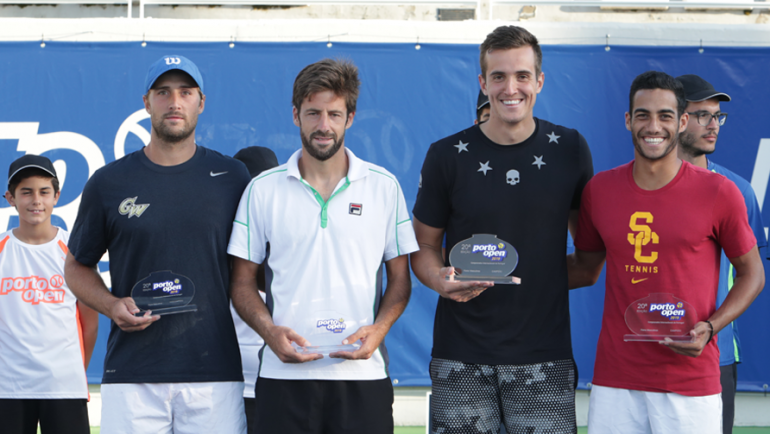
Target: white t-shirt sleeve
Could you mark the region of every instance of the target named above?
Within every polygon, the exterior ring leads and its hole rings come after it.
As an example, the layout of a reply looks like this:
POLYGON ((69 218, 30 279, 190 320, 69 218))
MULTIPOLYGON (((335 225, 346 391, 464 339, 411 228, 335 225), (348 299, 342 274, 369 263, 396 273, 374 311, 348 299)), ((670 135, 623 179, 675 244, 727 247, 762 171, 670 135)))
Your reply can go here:
POLYGON ((255 178, 246 188, 241 198, 236 214, 228 247, 228 254, 260 264, 264 261, 266 254, 266 239, 264 230, 265 224, 263 206, 260 202, 260 197, 255 178))
POLYGON ((386 230, 386 245, 384 257, 384 261, 419 250, 415 236, 411 220, 402 190, 398 181, 394 179, 395 187, 393 192, 392 199, 391 212, 386 230))

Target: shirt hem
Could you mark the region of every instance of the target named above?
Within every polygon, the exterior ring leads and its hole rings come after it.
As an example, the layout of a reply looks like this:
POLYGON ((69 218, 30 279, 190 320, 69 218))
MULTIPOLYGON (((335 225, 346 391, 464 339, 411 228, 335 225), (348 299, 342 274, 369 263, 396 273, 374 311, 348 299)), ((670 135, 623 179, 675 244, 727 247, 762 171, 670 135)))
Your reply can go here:
POLYGON ((239 377, 230 377, 224 378, 216 377, 194 378, 187 377, 173 378, 163 377, 141 378, 131 377, 133 378, 118 378, 102 379, 102 384, 133 384, 156 383, 211 383, 228 382, 243 383, 244 381, 243 376, 239 377))
POLYGON ((522 357, 521 353, 514 357, 510 357, 498 356, 492 357, 449 354, 443 353, 434 349, 430 355, 434 358, 445 359, 470 364, 477 364, 494 366, 495 365, 524 365, 551 362, 559 360, 575 359, 571 349, 567 350, 561 350, 557 352, 551 352, 542 355, 522 357))
POLYGON ((350 375, 349 371, 342 375, 339 373, 307 372, 302 375, 297 375, 298 373, 292 371, 291 375, 286 375, 289 373, 275 372, 266 372, 264 371, 260 373, 259 378, 264 378, 276 380, 322 380, 345 381, 362 381, 381 380, 389 377, 383 372, 372 372, 362 373, 359 375, 350 375))
POLYGON ((79 399, 88 400, 88 392, 81 393, 72 394, 74 393, 53 394, 49 393, 39 394, 40 393, 32 394, 28 393, 20 394, 0 394, 0 399, 79 399))
POLYGON ((649 385, 644 385, 620 383, 615 383, 611 381, 598 380, 594 379, 593 384, 605 387, 609 387, 621 389, 642 391, 646 392, 663 393, 674 393, 679 395, 695 397, 715 395, 721 393, 721 386, 714 389, 688 390, 674 390, 675 388, 656 387, 649 385))

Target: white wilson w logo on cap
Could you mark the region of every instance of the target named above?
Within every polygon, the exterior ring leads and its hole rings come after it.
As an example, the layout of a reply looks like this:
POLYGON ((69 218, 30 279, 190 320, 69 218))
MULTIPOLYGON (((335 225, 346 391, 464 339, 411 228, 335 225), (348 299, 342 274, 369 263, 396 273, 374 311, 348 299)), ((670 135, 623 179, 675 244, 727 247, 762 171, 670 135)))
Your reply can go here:
POLYGON ((169 65, 179 64, 181 63, 181 59, 177 57, 166 57, 165 60, 166 64, 169 65))

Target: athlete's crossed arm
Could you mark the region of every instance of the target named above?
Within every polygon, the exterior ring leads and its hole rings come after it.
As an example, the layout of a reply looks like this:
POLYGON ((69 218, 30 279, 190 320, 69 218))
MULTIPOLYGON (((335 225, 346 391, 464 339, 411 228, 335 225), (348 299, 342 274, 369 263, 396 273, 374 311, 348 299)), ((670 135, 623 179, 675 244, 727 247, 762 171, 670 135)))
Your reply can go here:
POLYGON ((143 316, 135 318, 134 314, 140 311, 131 297, 120 298, 113 296, 106 286, 96 268, 87 266, 77 261, 70 250, 65 261, 65 279, 68 286, 75 295, 77 299, 93 309, 109 317, 122 330, 126 332, 133 332, 146 329, 150 325, 161 317, 148 312, 143 316))

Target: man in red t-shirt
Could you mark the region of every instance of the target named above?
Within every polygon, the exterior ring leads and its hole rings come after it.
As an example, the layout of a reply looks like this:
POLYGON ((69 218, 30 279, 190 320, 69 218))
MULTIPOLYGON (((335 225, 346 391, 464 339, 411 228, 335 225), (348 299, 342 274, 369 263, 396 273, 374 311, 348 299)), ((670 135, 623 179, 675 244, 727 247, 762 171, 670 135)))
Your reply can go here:
POLYGON ((625 113, 626 127, 631 132, 635 150, 633 161, 595 176, 584 189, 574 253, 568 257, 570 289, 596 283, 606 258, 607 264, 605 301, 601 333, 599 338, 589 412, 589 433, 721 433, 721 410, 718 348, 714 339, 717 332, 737 317, 750 305, 764 285, 764 272, 740 191, 726 178, 680 160, 676 151, 679 133, 685 130, 688 120, 684 91, 681 84, 665 73, 651 71, 637 76, 631 87, 629 112, 625 113), (737 272, 736 284, 718 311, 715 307, 719 270, 720 248, 724 250, 737 272))

